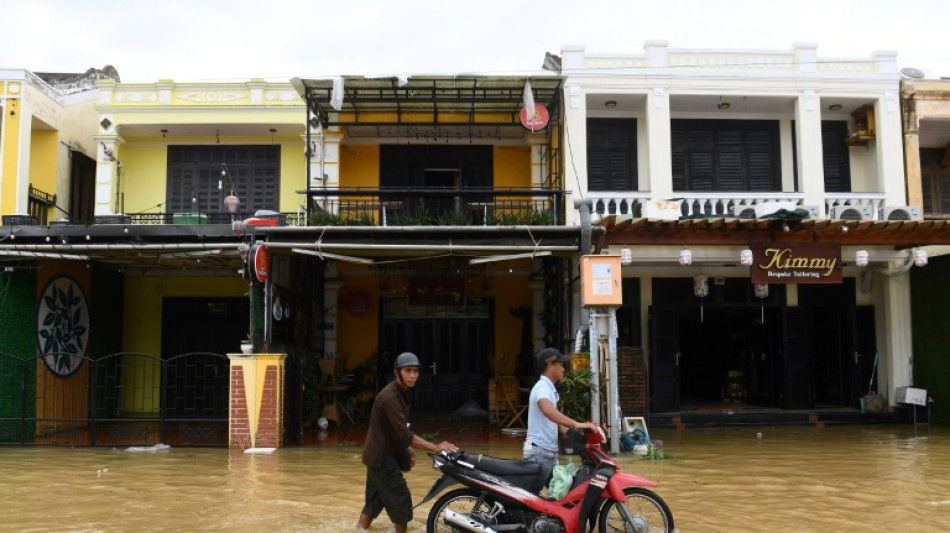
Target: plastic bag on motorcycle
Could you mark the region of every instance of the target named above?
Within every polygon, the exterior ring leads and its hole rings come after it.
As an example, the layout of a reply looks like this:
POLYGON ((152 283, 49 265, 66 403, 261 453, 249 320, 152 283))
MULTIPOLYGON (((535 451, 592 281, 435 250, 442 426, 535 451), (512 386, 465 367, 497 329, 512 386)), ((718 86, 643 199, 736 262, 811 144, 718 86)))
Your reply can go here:
POLYGON ((548 487, 548 495, 556 500, 562 499, 572 487, 575 469, 574 464, 570 462, 564 465, 558 464, 554 466, 551 481, 548 487))

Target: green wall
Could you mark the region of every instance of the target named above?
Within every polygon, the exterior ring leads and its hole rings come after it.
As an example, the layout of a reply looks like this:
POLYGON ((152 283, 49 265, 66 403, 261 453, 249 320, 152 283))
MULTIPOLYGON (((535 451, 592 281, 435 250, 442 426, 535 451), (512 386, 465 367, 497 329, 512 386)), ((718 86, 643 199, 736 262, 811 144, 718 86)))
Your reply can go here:
POLYGON ((0 442, 19 442, 20 422, 23 394, 21 387, 24 363, 20 361, 26 359, 28 388, 26 392, 27 404, 26 417, 35 417, 35 386, 36 374, 34 357, 36 352, 36 269, 20 265, 6 263, 3 267, 13 267, 12 273, 0 268, 0 442))
POLYGON ((950 330, 947 326, 950 315, 950 285, 947 281, 950 270, 950 257, 933 258, 927 267, 912 269, 911 282, 912 310, 913 360, 913 379, 915 387, 926 389, 929 397, 934 398, 935 402, 931 411, 931 424, 950 425, 950 330))

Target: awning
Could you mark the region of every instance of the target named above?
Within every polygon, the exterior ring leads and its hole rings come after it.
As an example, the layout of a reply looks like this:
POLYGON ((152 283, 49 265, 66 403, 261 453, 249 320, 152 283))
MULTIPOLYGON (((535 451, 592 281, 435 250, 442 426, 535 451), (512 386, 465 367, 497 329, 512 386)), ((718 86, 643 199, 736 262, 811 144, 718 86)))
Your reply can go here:
MULTIPOLYGON (((563 78, 555 73, 538 72, 530 75, 415 75, 407 78, 349 76, 315 79, 293 78, 291 83, 306 102, 308 108, 323 127, 341 126, 350 138, 365 137, 454 138, 520 138, 526 133, 520 124, 520 113, 524 103, 524 87, 530 81, 534 102, 544 106, 554 122, 560 112, 560 96, 563 78), (395 114, 395 120, 379 121, 379 114, 395 114), (506 118, 490 121, 484 120, 490 114, 506 118), (430 116, 429 120, 420 121, 419 114, 430 116)), ((311 128, 317 129, 317 122, 312 120, 311 128)))

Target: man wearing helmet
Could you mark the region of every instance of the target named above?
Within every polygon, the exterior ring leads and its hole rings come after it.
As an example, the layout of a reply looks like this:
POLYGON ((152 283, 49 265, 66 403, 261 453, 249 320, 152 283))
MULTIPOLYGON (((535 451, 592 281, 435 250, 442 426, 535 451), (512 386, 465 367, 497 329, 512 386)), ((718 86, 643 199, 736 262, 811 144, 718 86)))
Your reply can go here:
POLYGON ((387 385, 376 395, 371 412, 370 420, 362 455, 362 462, 367 468, 365 502, 357 524, 358 529, 367 529, 373 520, 385 509, 394 526, 396 533, 404 533, 413 515, 411 495, 403 473, 409 471, 415 463, 415 453, 412 447, 420 447, 430 452, 458 452, 458 447, 446 441, 436 445, 410 432, 408 420, 409 413, 408 392, 417 382, 420 372, 420 361, 414 353, 404 352, 397 357, 394 366, 395 379, 387 385))
POLYGON ((523 451, 523 458, 540 464, 542 468, 539 479, 538 491, 548 483, 554 467, 558 462, 558 431, 583 428, 596 429, 596 425, 589 422, 578 422, 560 412, 556 407, 559 397, 555 385, 563 379, 566 369, 565 365, 571 361, 571 356, 563 354, 554 348, 544 348, 535 355, 540 377, 530 392, 528 411, 528 426, 523 451))

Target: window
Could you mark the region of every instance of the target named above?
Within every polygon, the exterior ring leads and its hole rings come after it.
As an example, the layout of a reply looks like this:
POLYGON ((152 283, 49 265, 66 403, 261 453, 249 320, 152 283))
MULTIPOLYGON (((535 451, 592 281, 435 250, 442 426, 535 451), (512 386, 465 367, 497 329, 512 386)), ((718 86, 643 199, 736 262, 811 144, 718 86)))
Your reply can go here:
POLYGON ((169 146, 168 151, 168 184, 166 194, 166 212, 193 212, 222 213, 226 211, 222 200, 231 193, 231 181, 241 202, 240 210, 245 213, 252 213, 258 210, 279 210, 280 164, 280 146, 274 145, 255 146, 169 146), (221 176, 222 164, 226 164, 229 176, 221 176))
POLYGON ((822 143, 825 192, 851 192, 850 169, 850 159, 849 148, 845 142, 848 135, 847 121, 822 121, 822 143))
POLYGON ((924 214, 950 214, 950 168, 942 166, 941 163, 945 149, 920 149, 921 177, 924 214))
POLYGON ((588 188, 592 191, 630 191, 637 190, 637 170, 636 119, 615 119, 589 118, 587 122, 587 146, 588 188))
POLYGON ((671 125, 673 188, 680 191, 730 191, 765 192, 781 190, 779 139, 778 121, 729 120, 672 120, 671 125))

